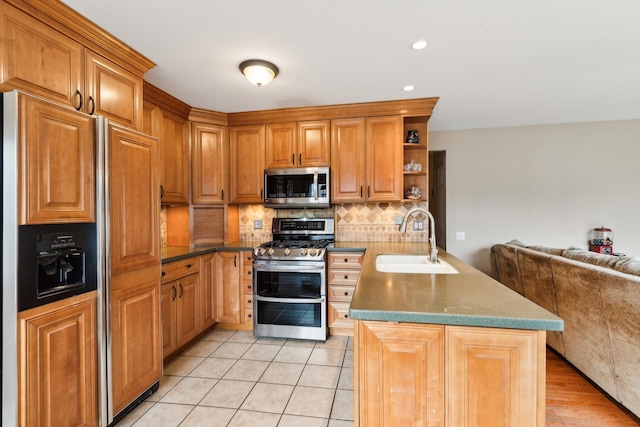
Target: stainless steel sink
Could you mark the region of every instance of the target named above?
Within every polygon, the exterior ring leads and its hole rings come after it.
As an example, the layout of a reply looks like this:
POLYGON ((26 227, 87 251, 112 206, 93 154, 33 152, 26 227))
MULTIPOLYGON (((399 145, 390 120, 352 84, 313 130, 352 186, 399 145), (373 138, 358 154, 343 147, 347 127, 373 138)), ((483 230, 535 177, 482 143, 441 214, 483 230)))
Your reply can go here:
POLYGON ((429 255, 411 255, 389 254, 377 255, 376 262, 376 269, 380 272, 403 273, 436 274, 457 274, 460 272, 457 269, 445 261, 441 260, 435 263, 430 260, 429 255))

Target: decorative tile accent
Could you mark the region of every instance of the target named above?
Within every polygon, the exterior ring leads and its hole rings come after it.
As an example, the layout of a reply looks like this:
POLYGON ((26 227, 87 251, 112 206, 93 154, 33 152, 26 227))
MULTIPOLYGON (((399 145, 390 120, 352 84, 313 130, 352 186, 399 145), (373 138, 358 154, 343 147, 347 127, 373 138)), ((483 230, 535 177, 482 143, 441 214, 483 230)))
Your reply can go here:
POLYGON ((404 216, 410 209, 416 206, 428 209, 428 202, 386 203, 345 204, 335 205, 331 208, 323 209, 276 209, 266 208, 261 205, 243 205, 239 206, 240 214, 240 240, 249 244, 254 245, 271 240, 271 230, 273 218, 335 218, 335 236, 337 241, 375 241, 398 242, 421 242, 427 239, 428 231, 413 231, 413 220, 417 219, 426 221, 426 216, 420 213, 409 219, 407 228, 408 232, 403 234, 399 232, 399 226, 394 223, 396 215, 404 216), (263 220, 263 226, 262 230, 253 230, 253 220, 263 220))

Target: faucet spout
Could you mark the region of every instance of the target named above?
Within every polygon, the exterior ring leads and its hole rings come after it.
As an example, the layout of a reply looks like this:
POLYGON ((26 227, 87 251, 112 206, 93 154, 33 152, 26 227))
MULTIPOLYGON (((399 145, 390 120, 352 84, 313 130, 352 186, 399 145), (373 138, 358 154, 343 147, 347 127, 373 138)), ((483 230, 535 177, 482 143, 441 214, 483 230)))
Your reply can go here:
POLYGON ((428 217, 430 226, 429 239, 428 239, 430 246, 430 258, 431 262, 436 263, 438 262, 438 252, 436 244, 435 227, 435 221, 433 215, 427 210, 423 208, 419 207, 414 207, 407 212, 404 217, 401 223, 399 231, 402 233, 406 233, 407 224, 410 216, 417 212, 423 213, 428 217))

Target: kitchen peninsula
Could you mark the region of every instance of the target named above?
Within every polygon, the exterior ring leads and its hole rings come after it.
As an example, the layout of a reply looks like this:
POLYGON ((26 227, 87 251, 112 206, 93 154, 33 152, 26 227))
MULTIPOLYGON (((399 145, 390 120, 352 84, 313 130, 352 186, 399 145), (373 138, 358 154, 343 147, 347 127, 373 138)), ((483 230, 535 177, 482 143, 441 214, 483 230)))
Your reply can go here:
POLYGON ((440 250, 441 258, 456 268, 460 274, 412 274, 379 272, 376 268, 376 257, 381 254, 428 254, 428 245, 423 243, 336 242, 334 250, 342 252, 366 249, 361 272, 348 314, 355 322, 354 368, 355 372, 355 425, 371 426, 380 425, 520 425, 543 426, 545 410, 545 344, 546 330, 563 330, 562 320, 449 254, 440 250))

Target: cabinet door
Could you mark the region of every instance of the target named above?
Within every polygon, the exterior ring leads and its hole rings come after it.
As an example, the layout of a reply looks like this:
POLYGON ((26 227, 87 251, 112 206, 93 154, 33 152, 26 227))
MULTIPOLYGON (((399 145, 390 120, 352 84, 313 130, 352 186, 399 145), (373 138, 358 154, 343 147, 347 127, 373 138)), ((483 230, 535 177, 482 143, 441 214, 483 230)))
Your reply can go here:
POLYGON ((240 323, 241 317, 241 301, 240 278, 239 272, 240 266, 239 252, 227 251, 215 252, 216 262, 217 315, 218 322, 231 323, 240 323))
POLYGON ((97 318, 96 293, 94 292, 19 313, 19 385, 19 426, 94 426, 98 424, 97 367, 97 318))
POLYGON ((123 125, 141 131, 143 127, 143 78, 134 74, 93 52, 86 50, 86 90, 84 111, 89 113, 106 117, 123 125))
MULTIPOLYGON (((356 419, 364 426, 444 426, 444 350, 443 346, 444 328, 438 325, 394 324, 390 326, 385 322, 356 321, 355 343, 357 363, 359 373, 355 391, 357 395, 356 419)), ((488 422, 488 424, 474 424, 479 426, 496 425, 488 422)), ((459 423, 451 425, 460 426, 467 424, 459 423)))
POLYGON ((199 274, 192 274, 177 281, 177 290, 178 296, 177 303, 177 322, 178 348, 196 337, 200 331, 200 309, 199 274))
POLYGON ((266 137, 265 150, 266 164, 265 168, 289 168, 296 167, 299 161, 299 157, 297 152, 296 127, 296 123, 284 123, 280 124, 271 124, 266 126, 266 137))
POLYGON ((82 90, 84 77, 83 62, 83 47, 67 37, 8 5, 4 2, 0 13, 0 42, 2 46, 0 57, 0 89, 4 91, 19 89, 36 94, 63 104, 78 107, 80 102, 79 92, 82 90))
POLYGON ((545 426, 545 331, 532 331, 448 326, 446 332, 446 361, 447 425, 452 427, 465 425, 476 426, 513 426, 518 425, 545 426))
POLYGON ((167 357, 177 349, 177 332, 176 328, 177 310, 177 290, 176 281, 166 283, 161 286, 161 308, 163 347, 163 357, 167 357))
POLYGON ((213 205, 226 203, 225 190, 227 188, 228 164, 229 153, 227 131, 226 127, 197 123, 192 123, 192 130, 192 204, 213 205))
POLYGON ((162 377, 162 355, 160 307, 160 288, 158 279, 138 284, 111 292, 112 370, 112 394, 114 415, 119 412, 162 377))
POLYGON ((160 139, 160 166, 162 191, 161 200, 162 204, 183 205, 188 204, 189 198, 189 128, 187 120, 177 115, 160 108, 154 116, 159 122, 151 127, 160 133, 155 135, 160 139))
POLYGON ((230 129, 231 149, 230 175, 231 177, 231 203, 263 203, 263 190, 265 155, 265 126, 239 126, 230 129))
POLYGON ((20 158, 19 171, 19 220, 20 224, 87 222, 95 221, 95 126, 94 119, 87 115, 51 104, 39 99, 19 94, 18 99, 20 120, 19 141, 20 158))
POLYGON ((330 120, 319 121, 299 122, 297 126, 298 130, 298 166, 303 167, 326 166, 330 166, 330 155, 331 151, 330 138, 330 120))
POLYGON ((206 329, 216 323, 217 315, 216 275, 216 266, 214 254, 210 253, 200 257, 200 275, 201 297, 202 302, 200 311, 201 315, 201 321, 202 329, 206 329))
POLYGON ((400 116, 366 118, 366 163, 367 167, 366 178, 367 183, 366 196, 368 201, 398 201, 403 198, 402 189, 403 152, 402 139, 403 124, 400 116))
POLYGON ((354 202, 363 202, 365 198, 365 124, 364 119, 358 118, 356 119, 332 120, 331 153, 332 191, 331 198, 333 203, 354 202))
POLYGON ((156 139, 111 124, 108 130, 110 195, 110 213, 109 217, 111 236, 110 266, 112 275, 147 267, 155 267, 160 270, 160 230, 159 219, 160 203, 159 199, 158 144, 156 139))

